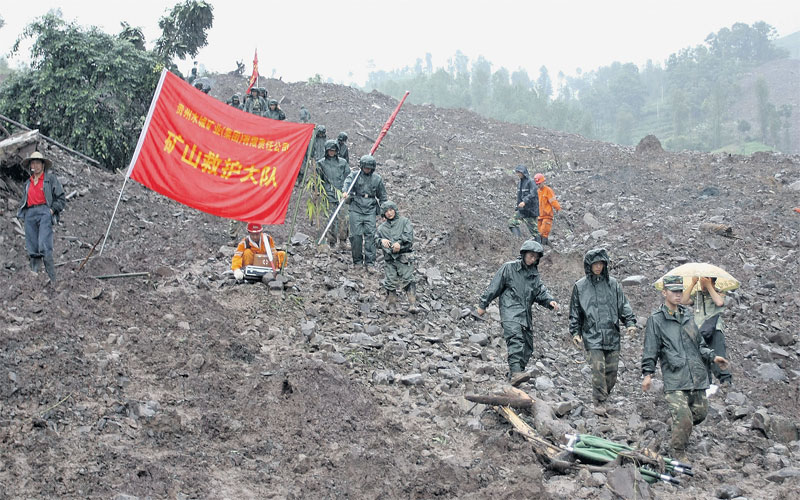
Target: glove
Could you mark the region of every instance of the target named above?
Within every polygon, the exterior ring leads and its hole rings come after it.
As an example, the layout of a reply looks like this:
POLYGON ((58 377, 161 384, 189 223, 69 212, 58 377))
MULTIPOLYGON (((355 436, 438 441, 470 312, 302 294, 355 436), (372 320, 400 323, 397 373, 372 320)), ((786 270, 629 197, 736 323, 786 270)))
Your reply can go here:
POLYGON ((582 338, 580 335, 576 335, 572 337, 572 341, 575 346, 577 347, 581 347, 582 345, 582 338))
POLYGON ((637 331, 637 327, 634 325, 627 327, 626 331, 628 335, 632 336, 636 335, 637 331))
POLYGON ((244 273, 241 269, 238 269, 234 270, 234 276, 237 281, 240 281, 244 279, 244 273))

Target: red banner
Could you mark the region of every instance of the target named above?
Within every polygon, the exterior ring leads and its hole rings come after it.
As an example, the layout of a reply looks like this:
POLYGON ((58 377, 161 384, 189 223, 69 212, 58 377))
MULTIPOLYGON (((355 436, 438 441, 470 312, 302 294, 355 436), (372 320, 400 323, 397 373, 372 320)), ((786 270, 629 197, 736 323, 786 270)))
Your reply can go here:
POLYGON ((301 124, 264 118, 237 109, 205 94, 166 70, 163 74, 128 172, 133 179, 165 196, 191 207, 221 217, 265 224, 283 224, 296 177, 304 160, 314 128, 314 124, 301 124))

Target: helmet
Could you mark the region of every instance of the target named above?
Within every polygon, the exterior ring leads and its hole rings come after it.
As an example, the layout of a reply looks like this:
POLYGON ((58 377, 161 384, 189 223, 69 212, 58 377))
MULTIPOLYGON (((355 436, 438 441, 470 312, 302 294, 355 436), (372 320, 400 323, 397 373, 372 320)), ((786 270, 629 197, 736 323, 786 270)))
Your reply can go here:
POLYGON ((370 168, 374 170, 376 167, 376 161, 372 155, 365 155, 360 158, 359 163, 359 167, 364 168, 370 168))
POLYGON ((240 100, 240 95, 237 93, 231 97, 231 101, 234 102, 239 102, 240 100))
POLYGON ((317 136, 321 137, 325 137, 326 135, 326 127, 323 125, 318 125, 317 128, 317 136))
POLYGON ((247 231, 250 232, 261 232, 262 230, 262 225, 257 223, 248 223, 247 227, 247 231))
POLYGON ((276 106, 278 105, 278 101, 275 99, 271 99, 268 101, 268 105, 270 106, 274 105, 276 106))
POLYGON ((338 140, 343 142, 347 140, 348 138, 348 136, 346 132, 340 132, 338 135, 338 140))
POLYGON ((545 176, 541 173, 536 173, 534 176, 534 181, 537 185, 543 183, 545 180, 545 176))
POLYGON ((199 80, 196 80, 194 83, 194 87, 202 91, 204 87, 203 82, 199 80))
POLYGON ((332 140, 327 140, 325 143, 325 148, 326 154, 328 150, 335 150, 338 154, 339 148, 337 141, 330 139, 332 140))

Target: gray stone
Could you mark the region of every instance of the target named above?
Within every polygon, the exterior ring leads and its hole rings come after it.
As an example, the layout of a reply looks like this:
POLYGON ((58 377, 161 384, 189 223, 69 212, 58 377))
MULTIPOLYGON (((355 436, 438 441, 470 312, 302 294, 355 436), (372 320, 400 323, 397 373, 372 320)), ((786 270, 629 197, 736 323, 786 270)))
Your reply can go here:
POLYGON ((381 347, 383 344, 375 339, 369 335, 365 333, 352 333, 349 342, 355 344, 367 347, 381 347))
POLYGON ((766 476, 766 479, 779 484, 784 482, 784 480, 789 479, 800 477, 800 469, 791 467, 785 467, 785 468, 771 473, 766 476))
POLYGON ((393 371, 389 370, 375 370, 372 374, 372 381, 374 384, 381 385, 390 384, 395 381, 395 377, 393 371))
POLYGON ((790 332, 783 329, 778 329, 780 330, 770 332, 767 336, 768 340, 771 342, 781 346, 788 346, 794 344, 795 340, 794 335, 790 332))
POLYGON ((732 499, 741 496, 743 493, 741 489, 738 486, 726 484, 721 486, 717 489, 715 493, 715 497, 719 499, 732 499))
POLYGON ((335 364, 345 364, 347 361, 345 357, 340 353, 336 352, 331 352, 327 357, 328 361, 329 361, 335 364))
POLYGON ((601 229, 597 229, 599 230, 596 230, 591 233, 591 237, 595 239, 599 239, 603 238, 609 234, 607 230, 601 229))
POLYGON ((205 358, 199 353, 192 356, 189 361, 189 365, 192 369, 197 370, 201 369, 205 363, 205 358))
POLYGON ((375 335, 380 334, 381 331, 379 326, 375 325, 368 325, 365 330, 365 332, 369 335, 375 335))
POLYGON ((593 229, 598 229, 603 226, 592 213, 588 212, 583 216, 583 222, 588 226, 593 229))
POLYGON ((438 374, 444 378, 450 380, 454 380, 458 381, 462 379, 462 374, 460 370, 456 368, 446 368, 444 369, 439 369, 438 374))
POLYGON ((739 392, 730 392, 726 394, 725 400, 726 404, 737 405, 744 405, 747 401, 745 395, 739 392))
POLYGON ((553 410, 556 415, 560 418, 566 415, 574 409, 578 404, 577 402, 573 401, 565 401, 557 404, 553 406, 553 410))
POLYGON ((424 383, 424 375, 420 373, 411 374, 402 376, 398 379, 401 384, 406 385, 420 385, 424 383))
POLYGON ((586 482, 587 486, 596 487, 602 486, 606 483, 607 479, 605 474, 597 472, 592 473, 590 477, 586 482))
POLYGON ((477 432, 482 431, 484 427, 482 423, 479 416, 472 418, 468 420, 467 424, 467 428, 470 430, 477 432))
POLYGON ((799 436, 797 426, 793 421, 776 415, 773 415, 770 419, 767 425, 767 437, 777 442, 787 444, 797 440, 799 436))
POLYGON ((554 385, 553 380, 546 376, 538 376, 535 380, 535 386, 537 390, 545 392, 553 389, 554 385))
POLYGON ((648 283, 649 279, 645 276, 641 275, 632 275, 634 276, 629 276, 625 278, 620 282, 623 286, 627 286, 642 285, 648 283))
POLYGON ((312 320, 308 320, 310 321, 305 321, 300 325, 301 331, 304 337, 309 338, 315 332, 316 328, 316 322, 312 320))
POLYGON ((757 368, 756 371, 760 379, 766 381, 782 381, 786 379, 786 375, 784 371, 775 363, 764 363, 757 368))
POLYGON ((439 269, 435 267, 432 268, 430 268, 426 269, 425 273, 426 277, 429 281, 435 281, 440 280, 443 278, 439 269))
POLYGON ((296 246, 301 245, 309 241, 310 237, 304 233, 298 232, 292 236, 290 244, 296 246))
POLYGON ((190 328, 190 327, 189 323, 185 321, 180 321, 182 322, 178 322, 177 326, 182 329, 185 330, 189 330, 190 328))
POLYGON ((800 180, 798 180, 788 185, 787 188, 794 191, 800 191, 800 180))
POLYGON ((489 338, 487 334, 483 333, 477 333, 469 336, 469 342, 482 346, 486 346, 489 342, 489 338))

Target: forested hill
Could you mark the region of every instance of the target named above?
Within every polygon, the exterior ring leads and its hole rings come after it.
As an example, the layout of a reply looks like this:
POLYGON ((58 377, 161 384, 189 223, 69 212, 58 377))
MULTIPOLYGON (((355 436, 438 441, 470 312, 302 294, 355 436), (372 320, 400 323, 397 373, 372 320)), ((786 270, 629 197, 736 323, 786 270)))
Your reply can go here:
POLYGON ((616 62, 576 76, 551 75, 543 65, 538 76, 531 76, 523 69, 511 72, 505 68, 494 69, 491 62, 482 57, 472 61, 458 50, 445 67, 433 68, 430 53, 417 60, 415 65, 396 70, 372 72, 366 86, 397 97, 411 89, 411 101, 418 103, 428 102, 442 107, 463 107, 492 118, 577 133, 593 139, 632 145, 648 133, 657 135, 667 149, 710 151, 721 149, 743 154, 770 149, 788 153, 800 152, 800 142, 797 138, 800 125, 800 93, 796 85, 784 85, 798 80, 795 68, 788 60, 796 33, 777 42, 777 31, 767 23, 759 22, 752 25, 739 23, 711 34, 698 45, 680 49, 663 62, 650 61, 642 68, 632 63, 616 62))

